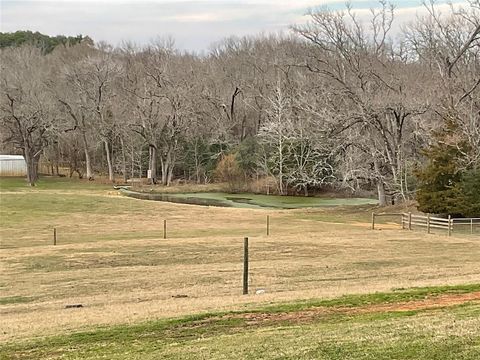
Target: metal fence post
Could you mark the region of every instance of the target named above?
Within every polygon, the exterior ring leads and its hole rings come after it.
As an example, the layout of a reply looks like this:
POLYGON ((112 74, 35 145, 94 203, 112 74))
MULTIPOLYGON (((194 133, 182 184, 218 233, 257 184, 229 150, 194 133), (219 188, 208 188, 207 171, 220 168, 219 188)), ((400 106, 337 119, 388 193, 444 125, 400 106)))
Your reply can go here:
POLYGON ((248 294, 248 276, 249 268, 248 249, 248 237, 244 237, 244 257, 243 276, 243 293, 244 295, 248 294))

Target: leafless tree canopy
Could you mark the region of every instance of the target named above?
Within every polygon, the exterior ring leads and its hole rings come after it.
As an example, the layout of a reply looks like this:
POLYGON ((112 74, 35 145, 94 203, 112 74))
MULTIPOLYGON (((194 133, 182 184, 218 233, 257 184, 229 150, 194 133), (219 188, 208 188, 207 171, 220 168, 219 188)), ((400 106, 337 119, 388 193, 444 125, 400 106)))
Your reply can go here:
POLYGON ((46 56, 32 46, 2 49, 0 55, 1 70, 0 116, 3 150, 23 153, 28 164, 30 183, 35 183, 39 161, 50 164, 55 173, 61 166, 90 180, 101 174, 112 180, 151 176, 151 181, 169 185, 175 178, 205 183, 213 180, 215 168, 225 154, 235 154, 246 181, 267 177, 273 179, 278 192, 298 191, 306 193, 324 186, 377 192, 381 205, 392 199, 405 200, 413 195, 412 171, 422 160, 422 149, 432 141, 431 133, 449 119, 459 125, 458 142, 469 142, 461 164, 466 168, 478 167, 480 160, 480 1, 470 0, 465 7, 452 6, 448 12, 440 12, 433 1, 424 2, 425 14, 404 26, 401 34, 391 32, 396 10, 385 0, 381 0, 379 9, 372 10, 369 21, 362 21, 350 7, 338 12, 312 10, 308 24, 292 26, 290 36, 264 36, 227 39, 213 46, 209 54, 203 56, 177 51, 171 38, 142 47, 126 43, 120 47, 85 42, 71 47, 59 47, 46 56))

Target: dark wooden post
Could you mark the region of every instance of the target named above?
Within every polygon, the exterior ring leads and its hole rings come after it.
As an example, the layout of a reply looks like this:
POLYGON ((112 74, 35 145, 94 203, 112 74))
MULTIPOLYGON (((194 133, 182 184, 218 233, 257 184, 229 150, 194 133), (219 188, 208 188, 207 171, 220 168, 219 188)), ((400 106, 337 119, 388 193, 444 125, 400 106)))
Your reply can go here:
POLYGON ((375 214, 376 213, 372 212, 372 230, 374 230, 375 226, 375 214))
POLYGON ((164 222, 164 226, 163 237, 165 240, 167 237, 167 221, 165 218, 164 222))
POLYGON ((269 236, 269 226, 270 222, 269 219, 269 215, 267 215, 266 224, 266 235, 269 236))
POLYGON ((243 275, 243 293, 244 295, 248 294, 248 274, 249 270, 248 247, 248 237, 244 237, 244 256, 243 275))
POLYGON ((470 226, 471 234, 473 234, 473 218, 471 218, 470 221, 470 226))
POLYGON ((427 233, 430 234, 430 214, 427 214, 427 233))
POLYGON ((56 228, 54 228, 53 231, 53 245, 56 245, 57 241, 57 237, 56 228))
POLYGON ((449 215, 448 218, 448 236, 451 236, 451 232, 452 232, 453 225, 451 217, 451 215, 449 215))
POLYGON ((409 216, 408 221, 409 222, 408 227, 409 230, 412 230, 412 214, 413 213, 409 212, 409 216))

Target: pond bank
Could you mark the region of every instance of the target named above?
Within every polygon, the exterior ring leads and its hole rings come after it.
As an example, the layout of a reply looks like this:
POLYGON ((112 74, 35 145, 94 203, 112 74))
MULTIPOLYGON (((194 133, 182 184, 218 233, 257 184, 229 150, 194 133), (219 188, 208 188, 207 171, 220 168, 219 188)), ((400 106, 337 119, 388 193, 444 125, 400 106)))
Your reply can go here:
POLYGON ((187 193, 155 193, 137 192, 130 190, 120 189, 121 193, 127 196, 139 199, 170 202, 206 206, 214 206, 244 208, 289 209, 316 207, 326 207, 356 205, 373 205, 378 203, 376 199, 364 198, 331 198, 309 197, 266 195, 243 193, 236 194, 217 192, 187 193))

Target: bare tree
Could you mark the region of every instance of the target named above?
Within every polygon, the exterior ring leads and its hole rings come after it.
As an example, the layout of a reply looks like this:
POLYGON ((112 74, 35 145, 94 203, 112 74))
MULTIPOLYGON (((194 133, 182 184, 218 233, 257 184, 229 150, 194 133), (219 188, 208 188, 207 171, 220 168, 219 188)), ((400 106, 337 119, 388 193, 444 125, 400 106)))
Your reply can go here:
POLYGON ((432 74, 436 91, 436 101, 434 115, 444 121, 452 121, 456 123, 461 133, 458 139, 459 143, 466 140, 470 146, 468 152, 464 154, 464 167, 468 168, 480 164, 480 61, 480 0, 469 0, 466 7, 450 5, 450 13, 442 14, 438 11, 434 0, 424 1, 424 5, 428 15, 420 17, 405 29, 407 43, 415 59, 429 66, 432 70, 432 74))
POLYGON ((87 99, 84 93, 80 93, 83 86, 83 76, 82 63, 92 54, 93 50, 89 44, 81 44, 72 48, 60 49, 54 53, 58 58, 58 66, 60 70, 55 82, 51 80, 47 82, 54 98, 58 101, 66 115, 72 121, 62 130, 67 133, 70 132, 78 133, 82 142, 85 159, 85 164, 86 176, 88 180, 93 180, 94 176, 90 152, 92 151, 91 141, 92 136, 92 114, 87 105, 87 99))
MULTIPOLYGON (((366 29, 364 24, 360 22, 350 7, 344 12, 336 12, 320 11, 311 13, 311 22, 305 26, 294 27, 294 31, 311 43, 313 47, 304 64, 312 72, 319 75, 338 103, 343 103, 344 121, 337 126, 337 134, 346 131, 349 148, 364 152, 370 166, 370 175, 365 171, 357 172, 375 179, 380 205, 386 205, 386 187, 393 196, 398 196, 404 199, 409 195, 404 179, 408 171, 405 167, 406 161, 406 144, 409 140, 410 130, 417 125, 411 120, 426 111, 426 107, 421 101, 421 92, 413 97, 411 93, 420 89, 410 86, 412 79, 405 74, 421 75, 421 71, 410 65, 387 39, 394 19, 394 7, 385 1, 380 1, 381 9, 371 11, 370 29, 366 29), (366 136, 369 141, 362 141, 366 136)), ((364 166, 361 162, 356 166, 364 166)))
POLYGON ((7 132, 6 141, 12 143, 14 147, 21 150, 27 165, 27 181, 33 187, 38 178, 38 165, 41 154, 48 143, 51 132, 53 116, 52 109, 47 107, 49 99, 45 97, 42 75, 47 71, 46 63, 47 59, 42 55, 39 49, 29 46, 2 50, 0 54, 1 72, 0 113, 1 125, 7 132))

